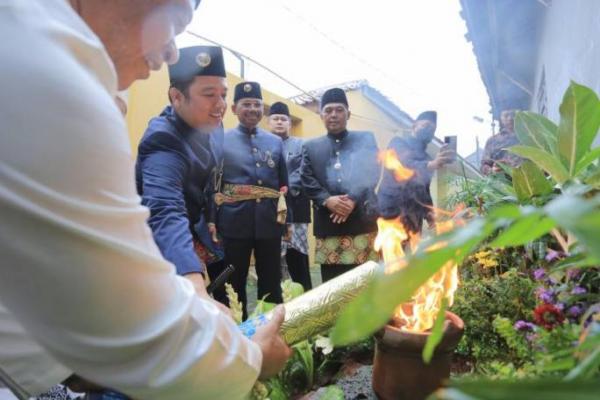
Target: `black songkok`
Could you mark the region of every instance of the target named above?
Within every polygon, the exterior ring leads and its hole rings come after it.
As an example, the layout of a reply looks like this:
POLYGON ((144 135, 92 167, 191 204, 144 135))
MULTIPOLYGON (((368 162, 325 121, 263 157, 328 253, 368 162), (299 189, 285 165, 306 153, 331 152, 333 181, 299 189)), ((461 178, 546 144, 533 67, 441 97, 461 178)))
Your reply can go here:
POLYGON ((419 115, 416 120, 426 120, 430 121, 435 124, 437 124, 437 112, 435 111, 426 111, 419 114, 419 115))
POLYGON ((276 102, 271 105, 268 115, 270 116, 276 114, 290 116, 288 107, 285 103, 281 102, 276 102))
POLYGON ((242 82, 237 84, 235 88, 234 95, 234 103, 237 103, 237 101, 246 98, 262 99, 262 96, 260 84, 256 82, 242 82))
POLYGON ((323 95, 321 99, 321 109, 323 109, 327 104, 332 103, 339 103, 343 104, 348 108, 348 103, 345 91, 339 88, 333 88, 326 91, 323 95))
POLYGON ((213 76, 226 77, 223 54, 221 47, 213 46, 196 46, 181 49, 178 62, 169 66, 169 75, 171 84, 191 81, 195 76, 213 76))

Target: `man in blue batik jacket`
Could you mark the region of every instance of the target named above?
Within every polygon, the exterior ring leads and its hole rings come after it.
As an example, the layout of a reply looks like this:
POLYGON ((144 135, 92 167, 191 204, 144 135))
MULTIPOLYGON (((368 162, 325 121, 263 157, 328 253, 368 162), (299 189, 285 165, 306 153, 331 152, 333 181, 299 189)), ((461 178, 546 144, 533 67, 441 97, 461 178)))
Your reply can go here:
POLYGON ((257 82, 242 82, 235 87, 233 111, 238 117, 239 125, 225 133, 224 146, 224 162, 221 192, 216 195, 215 200, 219 207, 217 215, 217 227, 224 240, 226 263, 234 265, 235 271, 232 276, 231 282, 243 305, 245 317, 247 313, 246 284, 251 254, 254 249, 256 271, 258 278, 258 298, 273 303, 282 303, 282 297, 280 284, 281 278, 280 256, 282 235, 289 218, 286 214, 287 208, 284 196, 287 191, 288 177, 282 140, 277 136, 258 127, 264 113, 261 89, 257 82))
MULTIPOLYGON (((223 139, 222 120, 227 106, 225 100, 227 91, 225 67, 221 48, 212 46, 197 46, 182 49, 179 62, 169 67, 170 80, 169 97, 171 105, 166 107, 160 115, 152 119, 139 145, 136 169, 136 180, 138 191, 142 198, 142 203, 150 209, 149 224, 153 232, 154 238, 164 257, 176 266, 177 272, 193 282, 199 295, 206 295, 203 273, 207 272, 205 264, 198 254, 206 254, 206 239, 202 245, 197 231, 206 231, 208 198, 206 192, 212 185, 222 160, 222 146, 223 139)), ((222 264, 213 264, 208 271, 212 277, 218 274, 222 264)), ((226 301, 223 291, 215 293, 215 297, 222 302, 226 301)))

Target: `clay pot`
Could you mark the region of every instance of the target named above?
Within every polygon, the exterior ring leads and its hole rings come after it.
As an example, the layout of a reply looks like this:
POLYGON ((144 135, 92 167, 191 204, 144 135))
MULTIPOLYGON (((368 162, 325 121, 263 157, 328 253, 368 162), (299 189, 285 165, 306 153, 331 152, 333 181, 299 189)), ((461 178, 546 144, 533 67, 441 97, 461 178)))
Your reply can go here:
POLYGON ((387 325, 375 335, 376 341, 373 375, 373 389, 379 398, 385 400, 419 400, 424 399, 441 386, 449 378, 452 353, 461 339, 464 329, 464 322, 456 315, 447 311, 443 337, 436 349, 434 355, 429 364, 425 364, 422 358, 422 352, 428 337, 430 333, 415 333, 405 332, 391 325, 387 325))

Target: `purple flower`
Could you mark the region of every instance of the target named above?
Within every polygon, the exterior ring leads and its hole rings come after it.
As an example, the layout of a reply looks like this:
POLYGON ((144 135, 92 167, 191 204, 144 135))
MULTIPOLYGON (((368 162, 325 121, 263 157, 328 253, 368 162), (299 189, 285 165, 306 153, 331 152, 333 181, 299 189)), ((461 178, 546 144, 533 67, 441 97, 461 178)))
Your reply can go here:
POLYGON ((525 331, 529 332, 534 331, 535 327, 536 326, 532 323, 526 321, 520 320, 519 320, 513 326, 515 330, 524 332, 525 331))
POLYGON ((581 272, 579 269, 575 268, 571 269, 569 269, 566 274, 568 279, 570 280, 577 279, 579 276, 581 272))
POLYGON ((538 334, 536 333, 527 333, 525 337, 528 342, 533 342, 538 339, 538 334))
POLYGON ((543 287, 539 287, 536 291, 536 296, 537 294, 538 299, 544 303, 549 304, 553 303, 554 299, 554 293, 551 289, 547 289, 543 287))
POLYGON ((567 311, 567 315, 570 317, 575 318, 579 316, 583 313, 583 311, 581 307, 577 305, 573 305, 575 306, 571 306, 567 311))
POLYGON ((551 262, 561 258, 561 253, 557 251, 550 249, 549 250, 546 255, 545 258, 546 261, 551 262))
POLYGON ((564 311, 565 308, 565 304, 563 303, 556 303, 555 305, 557 309, 561 310, 559 311, 564 311))
POLYGON ((542 280, 546 276, 546 272, 543 268, 539 268, 533 271, 533 273, 534 279, 538 281, 542 280))
POLYGON ((580 286, 576 286, 571 290, 571 294, 576 295, 584 294, 587 293, 587 290, 584 288, 580 286))

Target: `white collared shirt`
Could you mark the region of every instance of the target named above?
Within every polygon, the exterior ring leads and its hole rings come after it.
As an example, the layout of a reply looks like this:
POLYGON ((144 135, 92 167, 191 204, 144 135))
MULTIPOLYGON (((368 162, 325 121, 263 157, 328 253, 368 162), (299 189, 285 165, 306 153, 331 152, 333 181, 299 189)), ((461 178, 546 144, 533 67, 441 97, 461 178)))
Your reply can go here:
POLYGON ((74 371, 96 383, 119 389, 139 399, 241 399, 251 388, 259 372, 262 359, 259 347, 244 337, 231 319, 220 313, 214 305, 197 297, 190 282, 176 275, 174 267, 163 259, 146 224, 148 213, 135 191, 134 168, 125 123, 114 101, 117 84, 114 67, 99 40, 70 7, 67 0, 0 0, 0 151, 0 300, 9 311, 0 317, 0 348, 12 348, 16 337, 27 345, 12 352, 12 359, 0 353, 0 367, 23 386, 35 372, 37 360, 53 373, 26 388, 33 391, 42 389, 43 384, 74 371), (12 331, 22 333, 22 326, 32 336, 7 334, 12 331), (48 352, 47 354, 30 339, 34 337, 48 352), (27 363, 21 363, 28 354, 36 356, 27 363))

